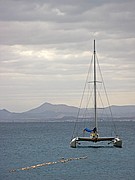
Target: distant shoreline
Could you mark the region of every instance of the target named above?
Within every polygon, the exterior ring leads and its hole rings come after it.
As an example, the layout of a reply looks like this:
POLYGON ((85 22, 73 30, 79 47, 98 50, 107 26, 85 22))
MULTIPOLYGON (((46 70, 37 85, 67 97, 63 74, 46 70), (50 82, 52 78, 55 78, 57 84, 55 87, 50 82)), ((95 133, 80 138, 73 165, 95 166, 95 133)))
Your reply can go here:
MULTIPOLYGON (((79 108, 73 106, 69 106, 64 104, 56 104, 44 103, 38 107, 25 112, 19 113, 11 112, 5 109, 1 110, 0 111, 0 122, 75 122, 77 117, 78 111, 80 112, 79 116, 78 117, 78 121, 82 121, 80 122, 87 121, 92 121, 94 117, 93 108, 88 109, 89 114, 84 118, 84 114, 85 110, 84 108, 79 109, 79 108), (90 117, 89 115, 90 113, 91 115, 90 117)), ((135 121, 135 105, 130 105, 128 106, 111 106, 111 109, 113 116, 114 121, 135 121)), ((112 121, 112 118, 109 113, 109 107, 105 107, 104 109, 106 113, 106 117, 104 113, 103 115, 103 111, 102 109, 98 109, 98 118, 99 116, 98 121, 112 121)))

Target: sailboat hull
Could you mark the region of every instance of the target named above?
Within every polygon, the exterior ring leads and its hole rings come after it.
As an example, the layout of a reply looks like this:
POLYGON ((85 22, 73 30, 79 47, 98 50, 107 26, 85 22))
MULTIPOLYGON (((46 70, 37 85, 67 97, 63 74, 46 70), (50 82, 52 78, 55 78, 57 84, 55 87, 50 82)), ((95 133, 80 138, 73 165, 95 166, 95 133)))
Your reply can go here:
POLYGON ((70 143, 70 147, 75 148, 76 148, 76 145, 78 141, 77 142, 77 138, 73 138, 70 143))
POLYGON ((77 138, 73 138, 70 143, 70 145, 72 148, 76 148, 80 141, 87 141, 96 143, 97 142, 107 141, 111 142, 107 144, 114 143, 112 144, 116 147, 122 147, 122 140, 121 139, 116 137, 117 138, 113 137, 100 137, 96 138, 86 137, 75 137, 77 138))
POLYGON ((120 138, 116 137, 113 141, 113 145, 116 147, 120 147, 121 149, 122 145, 122 140, 120 138))

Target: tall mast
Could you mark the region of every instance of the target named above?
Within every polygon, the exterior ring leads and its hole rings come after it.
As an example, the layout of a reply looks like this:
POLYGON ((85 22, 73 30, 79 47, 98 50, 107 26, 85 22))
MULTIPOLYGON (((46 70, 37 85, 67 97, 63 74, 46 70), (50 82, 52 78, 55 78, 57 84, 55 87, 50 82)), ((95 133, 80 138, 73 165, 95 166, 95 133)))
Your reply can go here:
POLYGON ((97 127, 97 99, 96 86, 96 59, 95 54, 96 56, 95 45, 95 39, 94 41, 94 110, 95 124, 96 129, 97 127))

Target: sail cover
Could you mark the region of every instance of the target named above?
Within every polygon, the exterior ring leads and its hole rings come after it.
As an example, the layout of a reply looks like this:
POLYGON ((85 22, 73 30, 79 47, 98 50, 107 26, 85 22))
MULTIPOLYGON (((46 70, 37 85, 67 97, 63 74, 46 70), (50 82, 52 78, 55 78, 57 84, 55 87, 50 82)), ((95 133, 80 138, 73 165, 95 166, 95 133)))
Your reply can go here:
POLYGON ((95 132, 93 133, 97 132, 97 128, 96 127, 92 130, 88 129, 90 128, 85 128, 84 131, 88 132, 92 133, 90 132, 95 132))
POLYGON ((89 132, 93 132, 93 130, 88 129, 90 128, 85 128, 84 131, 89 132))

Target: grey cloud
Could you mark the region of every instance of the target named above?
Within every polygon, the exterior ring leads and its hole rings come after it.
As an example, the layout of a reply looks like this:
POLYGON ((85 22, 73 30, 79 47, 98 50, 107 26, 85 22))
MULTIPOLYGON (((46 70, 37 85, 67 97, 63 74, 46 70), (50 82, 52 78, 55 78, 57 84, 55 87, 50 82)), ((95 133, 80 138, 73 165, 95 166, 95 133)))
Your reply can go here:
POLYGON ((31 105, 29 102, 30 100, 37 105, 38 102, 48 97, 52 100, 56 97, 57 103, 60 98, 64 103, 64 98, 67 94, 73 98, 68 98, 68 105, 69 101, 75 105, 73 101, 80 98, 78 91, 80 92, 85 80, 85 75, 87 72, 87 66, 91 58, 93 50, 93 39, 96 38, 96 47, 97 53, 103 72, 103 74, 110 90, 114 89, 119 92, 123 90, 135 92, 134 79, 135 76, 134 71, 135 65, 134 60, 135 54, 134 50, 135 44, 135 38, 134 34, 135 24, 135 2, 131 0, 116 0, 112 1, 104 0, 95 1, 89 0, 81 1, 83 0, 45 0, 0 0, 0 71, 1 75, 0 77, 1 83, 0 87, 3 101, 0 103, 7 104, 12 110, 12 100, 15 95, 18 97, 17 104, 20 98, 20 107, 22 107, 21 103, 25 105, 27 104, 31 105), (10 91, 12 92, 10 99, 9 97, 10 91))
POLYGON ((88 39, 88 35, 98 31, 98 38, 105 38, 109 35, 114 38, 119 38, 124 32, 124 35, 129 37, 133 36, 134 32, 135 25, 134 16, 134 1, 118 1, 120 2, 115 1, 111 2, 105 1, 97 1, 96 3, 92 1, 72 1, 74 2, 66 1, 44 1, 25 1, 10 1, 5 2, 1 0, 1 28, 1 39, 2 43, 33 44, 53 43, 68 42, 76 42, 88 39), (66 15, 58 15, 58 11, 62 12, 66 15), (64 9, 60 10, 61 6, 64 9), (9 19, 12 20, 9 24, 9 19), (66 12, 68 8, 70 11, 66 12), (9 6, 6 5, 9 3, 9 6), (74 12, 70 12, 71 10, 74 12), (77 11, 74 10, 77 9, 77 11), (6 22, 2 21, 8 21, 6 22))

